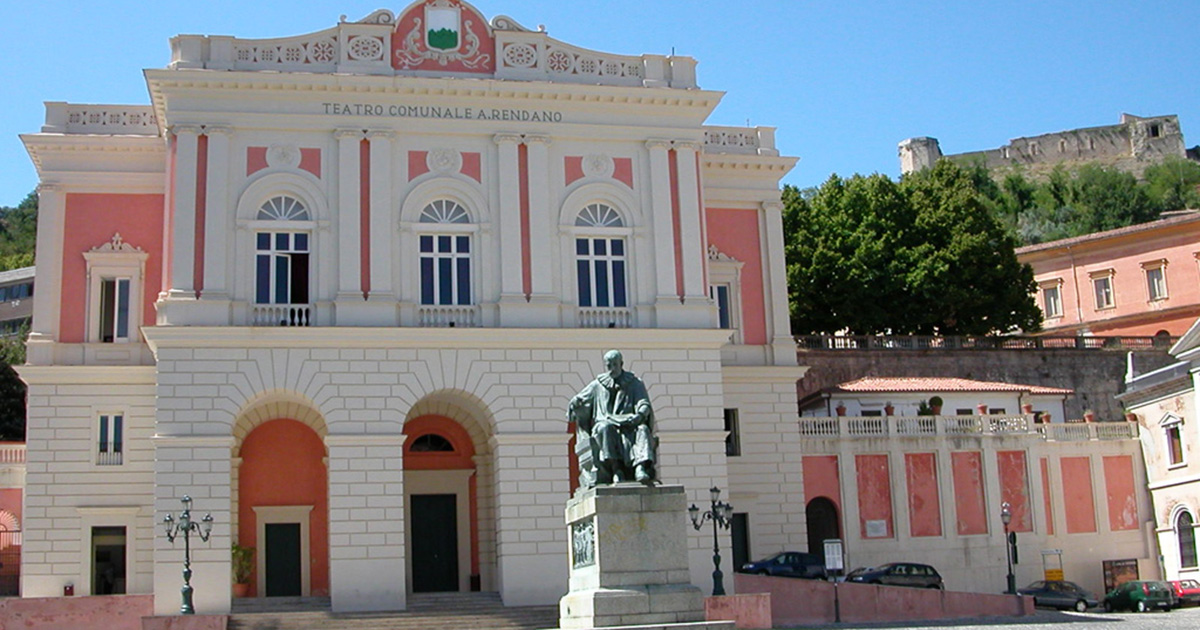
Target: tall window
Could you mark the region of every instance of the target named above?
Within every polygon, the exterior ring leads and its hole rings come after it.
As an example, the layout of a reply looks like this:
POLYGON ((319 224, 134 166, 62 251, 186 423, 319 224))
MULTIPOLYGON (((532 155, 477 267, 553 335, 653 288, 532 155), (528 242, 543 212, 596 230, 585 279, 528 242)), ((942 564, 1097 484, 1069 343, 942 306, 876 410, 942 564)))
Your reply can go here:
POLYGON ((1062 316, 1061 288, 1058 282, 1042 286, 1042 303, 1043 313, 1045 318, 1056 318, 1062 316))
POLYGON ((1115 304, 1113 289, 1112 276, 1111 272, 1104 272, 1103 274, 1093 276, 1092 280, 1094 292, 1095 306, 1097 310, 1101 309, 1112 308, 1115 304))
POLYGON ((1159 265, 1145 268, 1148 297, 1150 301, 1160 300, 1168 297, 1164 266, 1159 265))
POLYGON ((1184 448, 1181 430, 1182 424, 1182 419, 1172 414, 1168 414, 1160 424, 1164 428, 1167 447, 1168 465, 1173 467, 1184 464, 1184 448))
POLYGON ((729 284, 720 284, 710 286, 710 296, 717 307, 718 315, 718 324, 719 328, 726 329, 732 328, 731 292, 729 284))
POLYGON ((446 227, 446 233, 424 233, 419 236, 421 303, 427 305, 472 305, 471 236, 451 230, 451 226, 469 224, 470 216, 466 209, 454 201, 442 199, 432 202, 422 210, 419 222, 425 224, 440 224, 446 227))
POLYGON ((727 456, 741 456, 740 438, 739 417, 738 408, 727 408, 722 411, 724 411, 724 428, 727 433, 725 443, 727 456))
POLYGON ((100 414, 98 418, 98 444, 96 465, 121 465, 123 461, 123 446, 124 442, 123 435, 123 414, 100 414))
MULTIPOLYGON (((576 263, 578 303, 580 307, 608 307, 627 308, 626 265, 625 238, 617 237, 581 236, 576 238, 576 263)), ((586 206, 577 216, 576 227, 602 228, 624 227, 624 223, 618 212, 606 204, 594 203, 586 206)))
MULTIPOLYGON (((256 277, 255 303, 260 304, 309 304, 310 243, 308 231, 271 229, 255 233, 256 253, 255 269, 256 277)), ((293 222, 311 220, 311 215, 300 201, 290 196, 280 195, 269 199, 261 206, 256 218, 261 221, 293 222)))
POLYGON ((99 323, 98 340, 104 343, 129 342, 130 318, 130 300, 131 278, 101 278, 100 283, 99 323))
POLYGON ((1179 545, 1180 563, 1181 568, 1197 568, 1198 562, 1194 523, 1191 514, 1186 511, 1181 511, 1176 520, 1175 529, 1179 545))

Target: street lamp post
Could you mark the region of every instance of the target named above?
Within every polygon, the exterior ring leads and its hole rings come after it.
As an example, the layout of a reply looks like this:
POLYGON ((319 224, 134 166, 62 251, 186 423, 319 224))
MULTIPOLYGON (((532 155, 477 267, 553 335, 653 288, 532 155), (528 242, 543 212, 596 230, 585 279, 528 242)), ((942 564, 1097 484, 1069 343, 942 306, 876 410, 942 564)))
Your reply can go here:
POLYGON ((1009 530, 1012 517, 1011 505, 1007 502, 1003 502, 1001 508, 1001 519, 1004 526, 1007 570, 1007 588, 1006 593, 1011 594, 1016 594, 1016 588, 1015 577, 1013 569, 1013 548, 1015 545, 1016 533, 1009 530))
POLYGON ((183 573, 184 584, 181 590, 182 597, 181 614, 188 615, 196 614, 193 604, 193 587, 189 584, 192 573, 190 566, 190 536, 194 531, 202 541, 207 542, 209 538, 213 524, 213 518, 210 514, 206 514, 200 523, 193 521, 190 512, 192 501, 191 496, 185 495, 181 498, 184 508, 177 521, 170 513, 162 520, 167 540, 173 544, 176 537, 182 534, 185 544, 184 566, 183 573))
POLYGON ((692 504, 688 510, 690 518, 694 528, 699 532, 705 521, 712 521, 713 527, 713 556, 714 570, 712 574, 713 580, 712 596, 724 596, 725 592, 723 585, 723 575, 720 569, 720 560, 718 532, 718 527, 728 529, 731 523, 732 507, 729 503, 719 501, 720 488, 714 487, 710 489, 711 509, 702 513, 696 505, 692 504))

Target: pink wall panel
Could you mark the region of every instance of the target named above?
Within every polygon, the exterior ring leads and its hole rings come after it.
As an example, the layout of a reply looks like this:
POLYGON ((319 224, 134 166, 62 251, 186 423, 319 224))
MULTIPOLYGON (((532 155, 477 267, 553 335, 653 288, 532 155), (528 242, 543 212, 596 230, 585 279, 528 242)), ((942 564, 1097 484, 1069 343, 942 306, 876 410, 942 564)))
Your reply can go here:
POLYGON ((1033 531, 1030 505, 1028 476, 1026 462, 1026 455, 1024 451, 998 451, 997 458, 1002 502, 1009 502, 1012 513, 1010 531, 1023 532, 1029 532, 1033 531))
POLYGON ((865 538, 893 538, 894 534, 888 455, 857 455, 855 459, 861 536, 865 538), (886 535, 868 536, 868 521, 883 521, 886 525, 886 535))
POLYGON ((976 451, 952 452, 951 458, 957 524, 956 528, 959 535, 987 534, 987 521, 985 507, 981 453, 976 451))
POLYGON ((1051 487, 1049 473, 1049 462, 1048 458, 1042 458, 1040 464, 1041 464, 1042 486, 1046 527, 1046 533, 1049 535, 1054 535, 1054 520, 1052 506, 1052 500, 1051 487))
POLYGON ((934 453, 906 453, 905 457, 906 475, 909 502, 910 532, 913 537, 932 536, 941 536, 942 532, 940 512, 936 459, 934 453))
POLYGON ((840 502, 840 482, 837 456, 817 456, 803 456, 802 463, 805 502, 809 502, 818 497, 824 497, 830 499, 841 513, 842 509, 840 502))
POLYGON ((408 180, 412 181, 424 174, 429 172, 427 161, 427 151, 408 151, 408 180))
POLYGON ((758 215, 757 211, 713 208, 707 208, 706 225, 710 244, 714 245, 723 253, 743 263, 741 275, 742 327, 744 344, 752 345, 767 344, 762 262, 762 251, 760 243, 758 215))
POLYGON ((566 156, 564 159, 564 175, 565 185, 567 186, 584 177, 582 166, 582 156, 566 156))
POLYGON ((145 280, 143 284, 143 325, 153 325, 156 318, 153 304, 163 283, 163 212, 164 196, 159 194, 113 194, 69 193, 66 197, 63 239, 62 288, 59 341, 66 343, 82 343, 85 339, 85 320, 87 309, 87 268, 83 253, 111 241, 115 233, 120 233, 124 242, 141 249, 149 254, 145 267, 145 280))
POLYGON ((1132 458, 1126 454, 1116 456, 1104 456, 1103 461, 1109 522, 1111 530, 1116 531, 1138 529, 1139 517, 1135 491, 1134 472, 1132 458))
MULTIPOLYGON (((317 148, 300 148, 301 160, 298 168, 313 175, 319 179, 321 175, 321 150, 317 148)), ((246 175, 249 176, 261 170, 268 168, 266 157, 267 147, 252 147, 247 147, 246 160, 246 175)))
POLYGON ((23 521, 22 500, 23 488, 0 488, 0 510, 6 511, 16 517, 19 521, 23 521))
POLYGON ((1065 457, 1060 460, 1062 479, 1063 502, 1065 506, 1065 516, 1067 533, 1093 533, 1097 530, 1090 463, 1089 457, 1065 457))
POLYGON ((462 174, 473 179, 477 182, 481 182, 481 154, 477 152, 464 152, 461 154, 462 160, 462 165, 460 171, 462 174))

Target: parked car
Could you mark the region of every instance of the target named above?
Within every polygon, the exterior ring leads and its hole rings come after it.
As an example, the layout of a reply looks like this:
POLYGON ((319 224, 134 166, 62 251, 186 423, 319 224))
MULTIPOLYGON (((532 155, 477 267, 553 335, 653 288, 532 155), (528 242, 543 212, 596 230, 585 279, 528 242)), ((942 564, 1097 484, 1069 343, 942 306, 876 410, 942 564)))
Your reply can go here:
POLYGON ((1060 609, 1073 609, 1079 612, 1085 612, 1088 608, 1098 606, 1099 602, 1092 593, 1069 581, 1049 580, 1045 581, 1038 581, 1018 590, 1019 594, 1033 597, 1036 606, 1054 607, 1060 609))
POLYGON ((1171 585, 1181 606, 1187 604, 1200 604, 1200 581, 1192 579, 1170 581, 1171 585))
POLYGON ((1108 593, 1104 599, 1104 606, 1106 611, 1128 610, 1132 611, 1143 612, 1156 608, 1170 610, 1178 605, 1178 600, 1173 589, 1167 582, 1159 581, 1144 581, 1136 580, 1123 583, 1108 593))
POLYGON ((861 583, 941 589, 944 587, 942 577, 932 566, 914 563, 899 562, 886 564, 875 568, 857 569, 847 576, 847 581, 861 583))
POLYGON ((744 573, 750 573, 762 575, 822 579, 826 577, 824 562, 819 555, 810 553, 786 551, 756 562, 746 563, 739 570, 744 573))

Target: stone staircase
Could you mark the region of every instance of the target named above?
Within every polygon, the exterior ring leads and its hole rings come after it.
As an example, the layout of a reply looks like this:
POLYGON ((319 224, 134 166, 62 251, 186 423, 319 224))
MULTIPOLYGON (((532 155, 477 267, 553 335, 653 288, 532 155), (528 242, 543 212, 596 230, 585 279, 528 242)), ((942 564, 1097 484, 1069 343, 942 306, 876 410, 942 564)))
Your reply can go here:
POLYGON ((559 612, 557 606, 504 607, 498 593, 436 593, 409 595, 407 610, 394 612, 350 613, 331 613, 329 598, 299 598, 235 599, 227 630, 509 630, 535 630, 558 627, 559 612))

